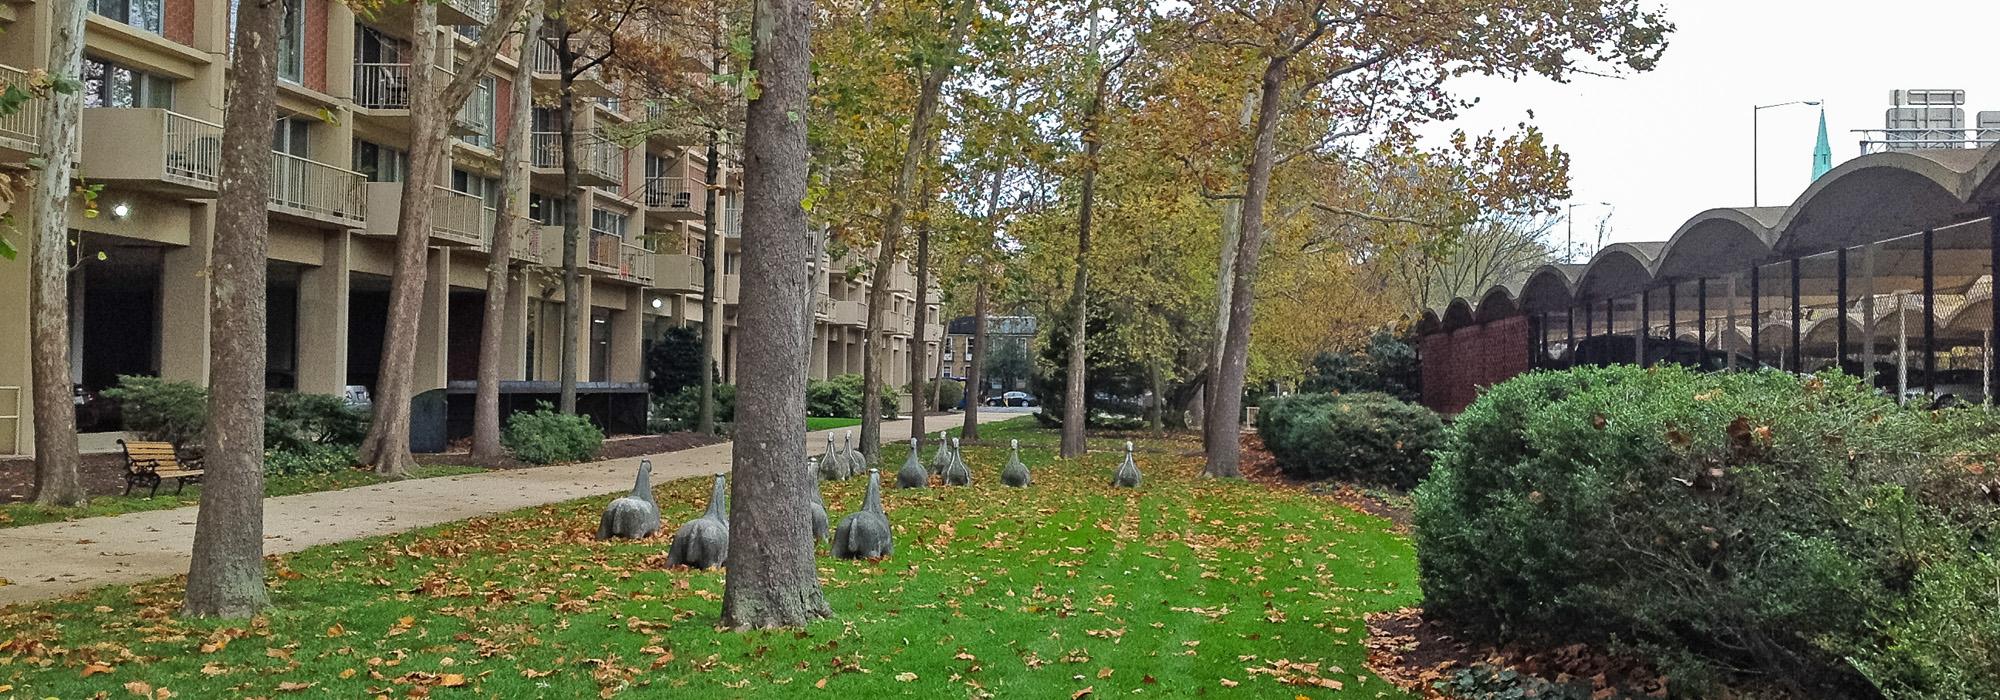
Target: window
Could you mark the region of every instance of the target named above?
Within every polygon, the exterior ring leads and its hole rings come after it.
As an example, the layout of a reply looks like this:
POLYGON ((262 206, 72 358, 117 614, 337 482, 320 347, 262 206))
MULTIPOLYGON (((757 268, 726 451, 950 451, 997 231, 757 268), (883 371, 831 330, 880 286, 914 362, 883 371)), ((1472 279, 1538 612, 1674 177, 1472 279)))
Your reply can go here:
POLYGON ((667 176, 671 162, 666 158, 649 152, 645 154, 644 159, 645 176, 649 179, 667 176))
POLYGON ((305 57, 306 15, 303 0, 283 0, 281 26, 277 55, 277 66, 279 79, 294 84, 303 83, 305 57))
POLYGON ((98 15, 145 30, 160 34, 163 30, 163 0, 90 0, 90 10, 98 15))
POLYGON ((355 60, 362 64, 400 64, 405 62, 402 42, 375 29, 357 22, 355 34, 355 60))
POLYGON ((687 239, 688 247, 688 254, 693 257, 700 260, 707 260, 707 241, 701 236, 693 234, 688 234, 687 239))
POLYGON ((353 168, 365 175, 370 182, 400 182, 404 180, 409 166, 407 152, 363 140, 355 139, 353 149, 353 168))
POLYGON ((454 168, 452 172, 452 189, 459 192, 477 196, 484 200, 486 208, 497 208, 499 192, 498 180, 454 168))
POLYGON ((529 197, 530 218, 544 225, 552 226, 564 224, 567 218, 568 202, 563 198, 544 195, 539 193, 531 193, 529 197))
POLYGON ((593 232, 616 236, 621 238, 625 237, 627 217, 622 214, 601 209, 593 209, 591 228, 593 232))
POLYGON ((85 107, 98 108, 124 108, 141 107, 172 108, 172 80, 101 59, 86 57, 84 63, 83 86, 85 107))
POLYGON ((459 137, 463 142, 484 148, 492 148, 494 143, 497 85, 497 79, 492 76, 485 76, 479 82, 459 113, 458 119, 469 133, 459 137))
POLYGON ((287 154, 307 159, 310 155, 308 142, 309 124, 306 120, 296 117, 285 117, 277 120, 273 133, 272 151, 287 154))

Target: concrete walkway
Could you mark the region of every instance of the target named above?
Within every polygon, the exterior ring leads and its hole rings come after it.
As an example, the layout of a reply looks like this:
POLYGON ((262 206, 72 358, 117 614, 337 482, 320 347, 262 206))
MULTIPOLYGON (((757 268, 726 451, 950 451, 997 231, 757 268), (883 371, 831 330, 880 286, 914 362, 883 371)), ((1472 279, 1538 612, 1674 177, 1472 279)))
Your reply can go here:
MULTIPOLYGON (((638 457, 607 461, 405 481, 340 490, 265 499, 266 554, 290 553, 317 545, 396 533, 422 527, 545 504, 630 490, 638 457)), ((0 575, 13 583, 0 588, 0 605, 43 600, 108 585, 135 583, 187 572, 198 506, 0 529, 0 575)), ((651 456, 655 483, 729 470, 731 442, 651 456)), ((904 419, 883 424, 884 441, 908 440, 910 422, 904 419)), ((829 431, 806 434, 807 454, 819 454, 829 431)), ((958 428, 962 417, 928 418, 927 429, 958 428)), ((1016 417, 1019 413, 981 411, 981 424, 1016 417)))

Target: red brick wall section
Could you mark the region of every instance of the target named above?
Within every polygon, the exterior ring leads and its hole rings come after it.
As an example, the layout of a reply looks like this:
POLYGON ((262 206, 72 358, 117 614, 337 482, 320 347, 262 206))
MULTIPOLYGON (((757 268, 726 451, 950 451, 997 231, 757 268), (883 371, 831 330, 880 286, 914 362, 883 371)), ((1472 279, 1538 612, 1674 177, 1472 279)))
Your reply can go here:
POLYGON ((1423 404, 1443 414, 1454 416, 1472 403, 1482 389, 1527 371, 1529 367, 1529 319, 1525 316, 1515 316, 1448 332, 1428 335, 1420 340, 1420 366, 1423 404))
POLYGON ((304 4, 305 10, 304 82, 306 87, 319 92, 327 92, 328 0, 307 0, 304 4))
POLYGON ((165 38, 183 45, 192 46, 194 38, 195 13, 194 0, 165 0, 163 26, 165 38))
POLYGON ((509 132, 512 114, 511 81, 504 79, 496 79, 495 102, 495 132, 494 137, 496 145, 505 140, 509 132))

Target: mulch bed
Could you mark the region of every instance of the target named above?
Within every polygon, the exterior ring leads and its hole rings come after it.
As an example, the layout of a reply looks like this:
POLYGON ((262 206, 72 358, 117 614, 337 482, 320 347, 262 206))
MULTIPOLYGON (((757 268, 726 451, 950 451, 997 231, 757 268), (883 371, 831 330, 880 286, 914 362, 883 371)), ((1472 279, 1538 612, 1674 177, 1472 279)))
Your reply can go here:
POLYGON ((1463 669, 1511 670, 1523 676, 1558 685, 1587 689, 1593 699, 1666 697, 1668 680, 1639 661, 1605 653, 1582 644, 1551 646, 1508 645, 1498 646, 1472 641, 1448 622, 1427 619, 1419 607, 1368 615, 1368 669, 1385 680, 1419 697, 1435 699, 1454 697, 1435 687, 1438 682, 1452 682, 1463 669))
MULTIPOLYGON (((657 435, 617 436, 607 438, 599 452, 597 459, 603 460, 624 458, 683 450, 723 442, 721 438, 690 432, 677 432, 657 435)), ((469 452, 470 438, 452 442, 445 453, 415 455, 417 462, 424 465, 471 466, 489 469, 517 469, 544 466, 515 460, 510 455, 487 461, 474 459, 469 452)))
MULTIPOLYGON (((125 463, 122 453, 82 455, 80 474, 86 493, 91 496, 116 495, 125 489, 125 463)), ((34 480, 35 465, 33 458, 22 456, 0 457, 0 505, 29 501, 34 480)))

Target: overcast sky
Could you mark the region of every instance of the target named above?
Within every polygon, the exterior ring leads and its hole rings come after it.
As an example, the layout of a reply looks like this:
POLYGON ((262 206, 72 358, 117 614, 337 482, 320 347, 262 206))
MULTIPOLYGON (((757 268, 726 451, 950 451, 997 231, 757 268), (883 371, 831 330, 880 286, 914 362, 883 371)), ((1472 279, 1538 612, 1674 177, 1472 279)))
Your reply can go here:
MULTIPOLYGON (((2000 26, 2000 2, 1989 0, 1895 0, 1863 3, 1847 0, 1661 0, 1677 29, 1657 71, 1623 78, 1580 78, 1574 82, 1475 80, 1458 85, 1458 92, 1481 99, 1453 125, 1476 133, 1508 128, 1529 116, 1572 156, 1573 203, 1593 203, 1575 210, 1580 245, 1607 210, 1594 203, 1611 202, 1610 242, 1665 240, 1689 217, 1706 208, 1751 204, 1751 105, 1823 99, 1835 165, 1857 156, 1859 136, 1849 129, 1881 129, 1892 88, 1957 88, 1967 90, 1966 121, 1982 110, 2000 111, 2000 59, 1995 59, 1993 29, 2000 26)), ((1818 116, 1817 108, 1795 105, 1761 111, 1761 202, 1766 206, 1790 204, 1808 184, 1818 116)))

